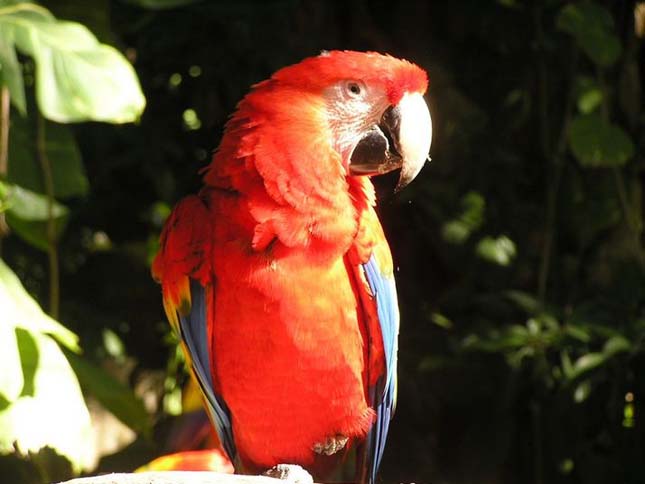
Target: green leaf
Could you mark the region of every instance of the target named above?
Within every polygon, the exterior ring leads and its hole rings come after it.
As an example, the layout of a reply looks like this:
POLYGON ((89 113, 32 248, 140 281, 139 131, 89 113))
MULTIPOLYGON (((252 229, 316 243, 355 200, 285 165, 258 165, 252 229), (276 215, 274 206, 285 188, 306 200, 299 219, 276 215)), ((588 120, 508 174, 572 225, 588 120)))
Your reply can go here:
POLYGON ((457 244, 461 244, 467 240, 473 232, 483 225, 485 208, 486 203, 484 197, 477 192, 471 191, 462 197, 461 202, 462 211, 458 217, 445 223, 442 229, 442 237, 448 242, 457 244))
POLYGON ((628 134, 621 127, 606 122, 597 114, 577 116, 572 122, 569 131, 569 145, 572 152, 581 165, 591 167, 621 166, 634 156, 634 145, 628 134))
POLYGON ((567 350, 565 349, 560 352, 561 366, 563 375, 569 380, 573 379, 573 375, 574 371, 573 366, 571 359, 567 350))
POLYGON ((516 256, 516 248, 514 242, 506 236, 500 236, 496 238, 488 236, 480 240, 477 246, 476 252, 478 256, 488 261, 501 266, 508 266, 516 256))
POLYGON ((92 33, 82 25, 74 22, 58 21, 45 9, 29 2, 0 11, 0 31, 10 32, 18 49, 36 60, 36 92, 39 108, 47 118, 60 122, 71 122, 92 120, 122 123, 137 120, 144 109, 145 101, 135 72, 131 64, 115 48, 99 43, 92 33))
POLYGON ((40 307, 27 292, 14 272, 0 258, 0 308, 1 324, 8 324, 12 326, 46 334, 53 336, 60 344, 72 351, 80 352, 77 336, 58 322, 43 312, 40 307))
POLYGON ((0 182, 0 213, 1 213, 7 210, 8 206, 9 186, 5 183, 3 183, 1 179, 0 182))
POLYGON ((587 114, 592 112, 601 105, 603 97, 601 89, 595 88, 597 89, 591 89, 582 93, 578 99, 578 108, 582 113, 587 114))
POLYGON ((620 335, 616 335, 609 338, 604 344, 602 352, 590 352, 578 358, 573 365, 569 365, 569 369, 565 368, 565 375, 572 380, 606 363, 612 357, 619 353, 626 352, 631 349, 631 344, 627 339, 620 335))
MULTIPOLYGON (((46 196, 28 190, 16 185, 10 186, 9 201, 11 207, 9 211, 15 216, 27 221, 43 221, 49 219, 48 208, 48 201, 46 196)), ((55 218, 60 218, 68 215, 68 210, 64 205, 54 202, 51 215, 55 218)))
POLYGON ((430 316, 430 320, 435 324, 440 327, 444 329, 453 329, 454 323, 448 318, 442 314, 437 312, 433 312, 430 316))
POLYGON ((147 412, 141 400, 135 396, 131 389, 114 378, 101 368, 91 363, 87 359, 68 352, 67 357, 84 391, 92 395, 107 409, 122 422, 137 432, 148 434, 151 430, 151 423, 147 412))
POLYGON ((581 2, 574 4, 569 4, 562 8, 556 20, 557 28, 573 36, 580 47, 593 62, 604 67, 608 67, 614 64, 621 54, 621 45, 617 36, 613 33, 614 23, 609 11, 603 7, 593 2, 581 2))
POLYGON ((585 401, 591 393, 591 383, 589 380, 585 380, 576 386, 574 393, 574 401, 577 403, 581 403, 585 401))
POLYGON ((38 305, 28 294, 16 276, 0 258, 0 357, 3 365, 0 374, 0 395, 5 401, 0 407, 0 453, 14 453, 16 448, 22 453, 36 452, 45 447, 51 447, 69 459, 77 470, 88 467, 93 455, 89 415, 75 375, 56 340, 73 351, 78 351, 77 336, 45 314, 38 305), (5 351, 12 353, 9 359, 5 351), (16 350, 19 356, 15 362, 16 350), (61 395, 65 400, 61 405, 61 395))
POLYGON ((588 343, 591 339, 591 335, 588 329, 577 325, 568 324, 563 327, 565 334, 575 339, 584 343, 588 343))
POLYGON ((530 346, 532 336, 526 326, 520 325, 512 325, 502 332, 492 332, 484 338, 481 338, 475 334, 471 334, 462 342, 465 349, 477 350, 489 352, 502 352, 530 346))
POLYGON ((607 359, 606 355, 602 353, 596 352, 590 352, 580 357, 573 363, 573 367, 570 376, 571 379, 574 379, 602 365, 607 359))
MULTIPOLYGON (((62 198, 86 196, 89 190, 89 185, 79 149, 71 129, 67 126, 57 123, 45 122, 45 152, 51 165, 55 197, 62 198)), ((34 143, 36 132, 29 119, 17 118, 12 120, 9 145, 8 181, 33 191, 41 193, 45 193, 41 166, 38 160, 34 143)))
POLYGON ((0 372, 0 401, 13 402, 20 394, 22 390, 24 381, 14 326, 10 325, 3 317, 0 320, 0 367, 3 369, 0 372))
POLYGON ((24 117, 27 113, 26 106, 25 92, 21 66, 17 58, 15 50, 13 46, 13 39, 10 31, 4 31, 0 29, 0 85, 6 85, 9 90, 11 102, 24 117))
POLYGON ((630 342, 625 337, 616 335, 612 337, 606 341, 603 347, 603 352, 608 358, 617 354, 630 351, 632 346, 630 342))
POLYGON ((126 356, 125 346, 122 340, 115 332, 107 328, 102 331, 103 341, 103 347, 108 355, 115 360, 119 361, 120 360, 122 361, 126 356))
POLYGON ((592 78, 584 76, 579 76, 576 80, 576 88, 577 106, 579 111, 584 114, 589 114, 596 110, 602 103, 603 97, 603 93, 601 88, 596 81, 592 78))
POLYGON ((23 373, 32 375, 30 383, 31 388, 24 388, 21 396, 5 409, 0 412, 0 453, 13 453, 16 446, 21 453, 36 452, 45 447, 51 447, 71 461, 77 471, 90 466, 93 456, 93 450, 90 417, 75 375, 60 348, 51 338, 41 333, 18 330, 23 373), (64 404, 61 404, 61 396, 64 396, 64 404))
MULTIPOLYGON (((48 213, 48 202, 47 197, 11 184, 7 205, 6 217, 9 225, 20 237, 35 247, 46 251, 48 247, 47 227, 48 213)), ((54 201, 52 214, 56 224, 56 234, 58 238, 62 232, 67 222, 68 208, 54 201)))
POLYGON ((542 309, 542 303, 536 299, 533 295, 526 292, 521 291, 517 290, 508 290, 503 293, 508 299, 514 303, 521 309, 528 313, 534 315, 539 313, 542 309))

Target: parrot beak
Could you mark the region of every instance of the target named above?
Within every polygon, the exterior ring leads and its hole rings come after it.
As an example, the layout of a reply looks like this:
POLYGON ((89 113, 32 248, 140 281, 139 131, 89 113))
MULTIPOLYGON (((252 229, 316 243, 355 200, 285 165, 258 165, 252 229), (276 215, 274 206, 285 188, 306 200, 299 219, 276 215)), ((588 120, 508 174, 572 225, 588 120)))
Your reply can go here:
POLYGON ((357 144, 351 155, 349 169, 351 175, 379 175, 401 168, 400 176, 395 191, 402 189, 415 178, 428 158, 432 135, 432 125, 429 110, 421 94, 417 93, 410 94, 406 93, 397 106, 390 106, 384 113, 379 123, 370 129, 357 144))

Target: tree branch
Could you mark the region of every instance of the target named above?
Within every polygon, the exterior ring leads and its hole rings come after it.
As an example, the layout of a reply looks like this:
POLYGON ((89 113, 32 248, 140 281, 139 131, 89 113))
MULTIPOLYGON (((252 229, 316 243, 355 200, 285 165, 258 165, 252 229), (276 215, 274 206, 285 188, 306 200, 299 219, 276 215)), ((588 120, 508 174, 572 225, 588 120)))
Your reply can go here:
POLYGON ((8 172, 8 153, 9 131, 10 96, 10 94, 7 86, 2 86, 0 89, 0 178, 6 177, 8 172))
POLYGON ((56 237, 56 221, 53 214, 54 200, 54 186, 52 168, 51 163, 46 152, 46 145, 45 120, 41 113, 37 115, 37 138, 36 142, 37 152, 37 156, 40 163, 43 178, 45 193, 47 197, 47 221, 46 232, 48 245, 49 273, 49 313, 54 319, 58 319, 59 309, 59 270, 58 253, 56 237))
MULTIPOLYGON (((10 98, 9 90, 7 86, 1 86, 0 89, 0 180, 6 179, 8 172, 8 154, 9 132, 10 98)), ((0 211, 0 241, 9 231, 5 218, 4 213, 0 211)))
POLYGON ((548 278, 551 264, 556 227, 557 205, 559 190, 566 157, 568 131, 574 106, 575 78, 575 72, 578 58, 576 46, 572 42, 569 78, 569 85, 567 91, 559 138, 553 154, 549 157, 552 161, 551 174, 547 188, 546 205, 547 204, 544 240, 538 276, 538 299, 542 302, 546 302, 548 278))

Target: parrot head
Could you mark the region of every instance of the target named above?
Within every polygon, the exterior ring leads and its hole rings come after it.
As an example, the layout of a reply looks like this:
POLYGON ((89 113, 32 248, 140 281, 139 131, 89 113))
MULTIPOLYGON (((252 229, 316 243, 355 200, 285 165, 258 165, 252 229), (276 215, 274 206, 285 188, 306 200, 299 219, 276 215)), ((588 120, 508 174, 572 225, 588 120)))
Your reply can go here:
POLYGON ((349 176, 369 176, 382 174, 401 168, 397 190, 401 189, 415 178, 428 158, 432 134, 432 125, 429 110, 423 97, 428 83, 426 72, 411 62, 372 52, 330 51, 280 70, 272 76, 272 80, 280 84, 282 88, 293 88, 322 98, 322 110, 330 128, 333 147, 340 155, 343 166, 349 176))
POLYGON ((228 124, 221 143, 205 176, 206 183, 217 185, 229 185, 242 192, 249 179, 244 174, 251 166, 248 161, 253 158, 254 169, 263 179, 268 191, 280 201, 289 189, 282 177, 290 176, 289 186, 298 185, 303 194, 320 189, 314 180, 345 184, 345 177, 362 177, 382 174, 401 168, 397 191, 412 181, 428 158, 432 134, 431 118, 423 96, 429 83, 425 71, 413 63, 373 52, 329 51, 278 70, 268 79, 255 85, 240 103, 228 124), (231 160, 240 160, 241 166, 231 160))

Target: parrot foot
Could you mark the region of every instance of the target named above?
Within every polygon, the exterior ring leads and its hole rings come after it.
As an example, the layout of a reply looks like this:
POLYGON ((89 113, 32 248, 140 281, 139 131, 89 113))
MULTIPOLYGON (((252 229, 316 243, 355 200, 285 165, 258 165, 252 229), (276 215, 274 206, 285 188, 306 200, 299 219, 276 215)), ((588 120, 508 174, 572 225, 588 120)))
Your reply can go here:
POLYGON ((274 478, 286 481, 292 484, 313 484, 314 482, 313 477, 305 469, 298 465, 288 464, 278 464, 265 472, 263 475, 274 478))
POLYGON ((334 454, 338 452, 344 448, 348 441, 348 437, 338 434, 332 437, 328 437, 323 443, 317 443, 311 448, 315 453, 322 454, 329 456, 334 454))

